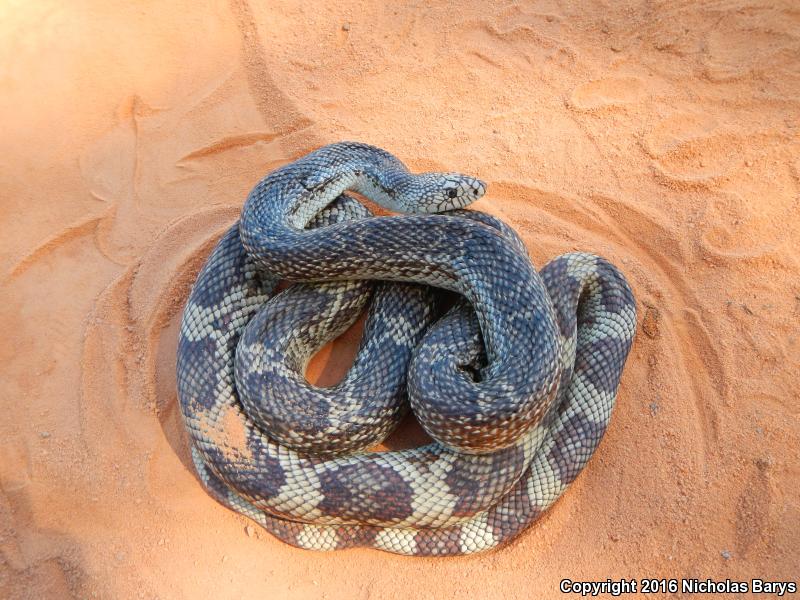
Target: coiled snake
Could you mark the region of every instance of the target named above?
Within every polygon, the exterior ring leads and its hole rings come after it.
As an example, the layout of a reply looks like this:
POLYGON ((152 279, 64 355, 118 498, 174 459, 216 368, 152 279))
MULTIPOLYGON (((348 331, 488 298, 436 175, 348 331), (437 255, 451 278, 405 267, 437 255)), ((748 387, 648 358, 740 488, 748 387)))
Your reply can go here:
POLYGON ((267 175, 250 193, 240 219, 220 240, 198 277, 185 308, 180 333, 177 370, 179 399, 197 472, 208 491, 223 504, 254 519, 279 538, 300 547, 324 550, 363 546, 412 555, 452 555, 473 553, 496 547, 520 533, 557 499, 588 461, 606 429, 635 329, 635 302, 626 280, 614 266, 593 254, 574 253, 555 258, 537 274, 520 239, 501 220, 462 208, 484 194, 483 182, 460 174, 411 174, 392 154, 365 144, 347 142, 328 145, 267 175), (318 389, 304 380, 305 366, 316 351, 351 325, 371 299, 358 357, 341 384, 318 389), (419 448, 381 452, 363 451, 386 437, 410 407, 434 442, 419 448), (346 191, 354 190, 393 211, 413 214, 375 217, 346 191), (279 280, 298 282, 269 299, 279 280))

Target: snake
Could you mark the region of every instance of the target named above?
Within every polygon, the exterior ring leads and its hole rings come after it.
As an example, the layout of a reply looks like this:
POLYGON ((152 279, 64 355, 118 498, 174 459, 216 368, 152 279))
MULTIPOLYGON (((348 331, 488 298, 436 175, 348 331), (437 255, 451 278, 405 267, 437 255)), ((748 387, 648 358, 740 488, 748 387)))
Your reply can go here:
POLYGON ((636 303, 622 272, 601 256, 579 251, 558 256, 537 271, 521 238, 503 220, 466 207, 486 194, 487 184, 472 176, 447 172, 413 173, 390 152, 361 142, 339 142, 322 147, 267 174, 249 193, 238 221, 224 233, 198 274, 183 311, 177 350, 177 392, 193 465, 203 486, 220 503, 253 520, 279 539, 303 549, 324 550, 364 547, 413 556, 452 556, 482 552, 504 545, 525 530, 557 500, 588 463, 609 424, 623 370, 636 331, 636 303), (310 358, 359 319, 366 309, 362 339, 351 368, 340 382, 330 387, 313 386, 304 377, 310 358), (411 410, 432 441, 419 447, 374 451, 411 410), (375 215, 354 194, 367 198, 390 214, 375 215))

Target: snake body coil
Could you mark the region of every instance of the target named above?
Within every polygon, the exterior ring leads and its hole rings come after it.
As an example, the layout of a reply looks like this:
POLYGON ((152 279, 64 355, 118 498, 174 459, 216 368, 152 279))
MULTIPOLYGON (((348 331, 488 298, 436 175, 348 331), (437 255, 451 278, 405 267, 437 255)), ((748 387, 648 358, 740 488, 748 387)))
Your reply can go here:
POLYGON ((560 256, 536 273, 519 238, 501 221, 479 212, 460 210, 485 193, 484 183, 459 174, 412 174, 389 153, 360 143, 328 145, 268 175, 251 191, 239 222, 223 236, 199 275, 184 311, 178 350, 178 393, 196 468, 211 495, 293 545, 321 550, 365 546, 416 556, 465 554, 493 548, 522 531, 562 493, 590 458, 606 428, 635 328, 635 305, 629 286, 618 270, 600 257, 579 253, 560 256), (317 388, 305 382, 304 367, 316 351, 351 325, 371 298, 370 308, 356 361, 342 382, 332 388, 317 388), (410 406, 434 442, 421 448, 375 453, 362 451, 386 438, 410 406), (345 191, 355 190, 392 210, 420 214, 374 217, 345 191), (429 285, 458 293, 455 303, 440 319, 440 296, 429 285), (300 282, 269 299, 279 279, 300 282))

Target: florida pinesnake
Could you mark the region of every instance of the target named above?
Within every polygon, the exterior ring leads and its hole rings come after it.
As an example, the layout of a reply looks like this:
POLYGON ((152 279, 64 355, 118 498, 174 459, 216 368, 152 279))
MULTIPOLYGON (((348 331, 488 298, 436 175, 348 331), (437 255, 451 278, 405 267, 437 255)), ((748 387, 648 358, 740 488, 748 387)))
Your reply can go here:
POLYGON ((200 273, 185 308, 179 339, 177 377, 180 406, 189 435, 194 464, 205 487, 218 501, 254 519, 279 538, 300 547, 324 550, 361 546, 414 555, 454 555, 496 548, 526 528, 561 495, 589 460, 606 429, 635 329, 635 302, 624 276, 605 259, 581 252, 559 256, 537 274, 520 239, 501 220, 462 208, 485 193, 483 182, 458 174, 410 174, 392 154, 365 144, 346 142, 326 146, 267 175, 250 193, 239 221, 223 236, 200 273), (305 365, 317 350, 352 324, 372 298, 358 357, 345 379, 334 388, 314 388, 304 378, 305 365), (435 442, 419 448, 382 452, 363 451, 386 437, 409 408, 435 442), (375 217, 345 190, 354 190, 393 211, 422 214, 375 217), (271 298, 279 279, 298 282, 271 298), (442 289, 450 291, 450 307, 442 317, 442 289))

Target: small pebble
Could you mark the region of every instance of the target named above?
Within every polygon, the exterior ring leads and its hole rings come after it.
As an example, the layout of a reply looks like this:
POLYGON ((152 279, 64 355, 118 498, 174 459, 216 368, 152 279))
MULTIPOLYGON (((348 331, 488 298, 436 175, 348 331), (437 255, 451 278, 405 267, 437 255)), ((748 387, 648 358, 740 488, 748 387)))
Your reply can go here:
POLYGON ((729 551, 725 550, 724 549, 721 553, 721 555, 725 560, 729 560, 731 558, 731 554, 729 551))
POLYGON ((350 29, 350 24, 349 22, 345 22, 342 26, 342 30, 345 31, 349 31, 350 29))
POLYGON ((772 464, 772 461, 770 457, 760 457, 755 460, 755 464, 757 468, 761 471, 767 471, 772 464))
POLYGON ((658 325, 660 318, 660 312, 654 307, 647 307, 642 323, 642 329, 647 336, 651 338, 655 338, 659 336, 660 333, 658 325))
POLYGON ((47 431, 41 431, 39 434, 40 437, 44 439, 49 438, 51 434, 47 431))
POLYGON ((254 536, 255 532, 254 528, 250 525, 245 526, 245 531, 247 535, 247 536, 252 538, 254 536))

